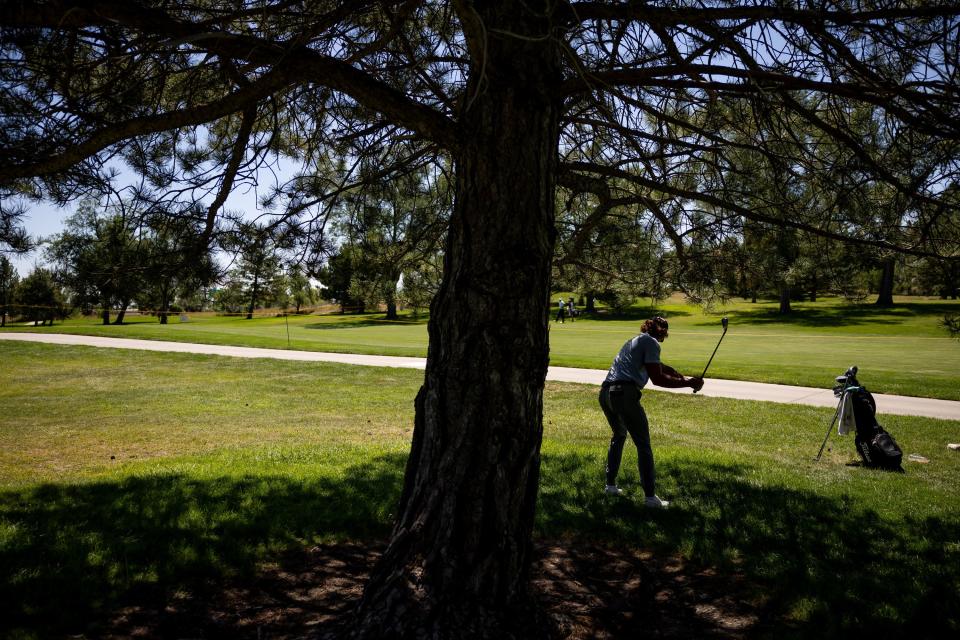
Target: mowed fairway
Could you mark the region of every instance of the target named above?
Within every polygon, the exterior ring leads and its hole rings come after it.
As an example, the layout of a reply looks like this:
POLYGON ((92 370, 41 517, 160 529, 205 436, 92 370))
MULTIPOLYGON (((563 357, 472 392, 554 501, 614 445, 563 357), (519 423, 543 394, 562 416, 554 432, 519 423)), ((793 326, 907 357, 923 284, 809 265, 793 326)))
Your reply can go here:
MULTIPOLYGON (((0 342, 0 596, 7 612, 0 620, 0 636, 39 637, 109 634, 120 610, 184 606, 220 592, 225 581, 253 581, 263 566, 286 552, 324 543, 377 544, 387 537, 398 498, 413 420, 413 399, 423 374, 416 371, 0 342)), ((906 474, 881 473, 847 465, 854 458, 852 440, 834 438, 821 463, 812 462, 832 410, 651 392, 645 394, 658 463, 660 494, 674 501, 668 512, 646 512, 634 498, 610 499, 600 492, 608 431, 596 402, 595 386, 551 383, 546 388, 542 472, 536 539, 575 553, 585 543, 683 561, 738 588, 755 612, 756 634, 774 637, 843 637, 872 632, 901 637, 921 628, 936 638, 960 633, 960 505, 956 499, 960 454, 945 447, 960 440, 960 422, 890 416, 884 422, 907 452, 927 456, 929 464, 906 463, 906 474)), ((627 447, 622 485, 633 497, 639 492, 634 450, 627 447)), ((654 593, 671 585, 651 584, 654 593)))
MULTIPOLYGON (((885 309, 868 304, 854 305, 833 298, 814 303, 795 303, 795 313, 786 319, 778 315, 774 303, 732 303, 708 313, 675 297, 655 308, 638 306, 624 319, 582 319, 575 322, 550 323, 551 365, 605 369, 624 341, 636 333, 643 318, 657 312, 670 318, 671 334, 663 346, 663 359, 686 374, 700 374, 721 335, 720 316, 730 317, 730 329, 708 373, 711 377, 826 388, 852 364, 861 369, 861 382, 874 392, 960 400, 960 342, 950 339, 939 324, 946 313, 960 311, 960 302, 898 297, 896 307, 885 309)), ((160 325, 155 318, 131 317, 129 325, 101 326, 93 319, 74 319, 38 330, 94 335, 276 348, 424 357, 427 343, 426 320, 406 317, 399 321, 384 321, 381 315, 322 315, 246 318, 191 314, 184 324, 174 317, 169 325, 160 325)), ((4 331, 33 330, 29 327, 14 327, 4 331)))

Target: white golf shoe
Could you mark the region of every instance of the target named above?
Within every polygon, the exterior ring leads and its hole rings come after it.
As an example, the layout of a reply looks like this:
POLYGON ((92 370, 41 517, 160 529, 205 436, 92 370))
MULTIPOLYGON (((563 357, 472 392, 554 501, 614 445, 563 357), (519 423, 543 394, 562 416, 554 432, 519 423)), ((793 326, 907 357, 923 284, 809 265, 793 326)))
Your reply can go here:
POLYGON ((651 508, 666 509, 670 503, 669 501, 663 500, 655 495, 644 498, 644 506, 651 508))

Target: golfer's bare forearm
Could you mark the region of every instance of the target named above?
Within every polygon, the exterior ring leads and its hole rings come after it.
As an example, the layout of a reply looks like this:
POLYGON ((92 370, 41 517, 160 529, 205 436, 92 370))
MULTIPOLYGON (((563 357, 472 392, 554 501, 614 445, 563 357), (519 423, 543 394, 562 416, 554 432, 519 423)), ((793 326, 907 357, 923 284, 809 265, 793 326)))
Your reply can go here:
POLYGON ((664 374, 674 377, 679 378, 683 378, 683 376, 676 370, 668 365, 666 365, 661 363, 661 368, 664 374))
POLYGON ((679 388, 690 387, 692 388, 696 386, 696 378, 686 378, 683 376, 678 374, 675 376, 664 376, 656 378, 650 377, 653 383, 658 386, 666 388, 679 388))

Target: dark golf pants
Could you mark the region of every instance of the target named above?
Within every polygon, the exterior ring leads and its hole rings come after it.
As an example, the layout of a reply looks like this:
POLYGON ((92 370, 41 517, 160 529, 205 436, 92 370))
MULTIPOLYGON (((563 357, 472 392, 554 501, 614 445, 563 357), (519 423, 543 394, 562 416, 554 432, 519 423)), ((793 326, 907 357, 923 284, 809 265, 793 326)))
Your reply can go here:
POLYGON ((634 383, 620 383, 602 387, 599 402, 613 432, 608 451, 606 474, 607 485, 615 485, 621 462, 624 444, 628 433, 638 450, 638 465, 641 482, 646 496, 653 496, 655 492, 655 480, 654 459, 650 441, 649 426, 646 414, 640 403, 641 393, 634 383))

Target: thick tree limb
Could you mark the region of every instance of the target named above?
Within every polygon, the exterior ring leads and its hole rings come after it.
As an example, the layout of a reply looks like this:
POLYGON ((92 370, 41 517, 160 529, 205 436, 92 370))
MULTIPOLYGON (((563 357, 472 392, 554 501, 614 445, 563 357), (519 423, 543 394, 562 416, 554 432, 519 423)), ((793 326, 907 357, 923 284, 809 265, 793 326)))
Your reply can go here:
POLYGON ((0 23, 14 27, 37 27, 55 29, 75 29, 94 26, 123 26, 148 34, 173 38, 172 44, 193 46, 199 54, 204 51, 272 67, 288 75, 291 82, 314 82, 344 93, 366 107, 384 114, 389 119, 449 149, 457 148, 459 142, 454 123, 436 110, 412 100, 401 91, 377 80, 369 73, 338 59, 324 55, 302 44, 277 42, 247 35, 233 34, 178 20, 166 12, 123 0, 95 2, 56 2, 43 3, 20 0, 0 1, 0 23))
POLYGON ((643 205, 653 214, 673 244, 678 257, 684 256, 684 246, 681 238, 675 227, 655 200, 648 196, 641 195, 623 198, 612 198, 607 180, 589 177, 578 171, 563 171, 565 165, 561 165, 561 170, 558 175, 558 184, 576 193, 593 193, 600 202, 581 224, 574 235, 573 243, 558 264, 571 264, 577 262, 582 254, 591 233, 614 208, 637 205, 643 205))
POLYGON ((231 158, 225 170, 218 193, 208 209, 202 236, 205 245, 212 235, 218 213, 229 196, 246 151, 257 115, 256 105, 252 104, 244 110, 239 130, 232 149, 231 158))
POLYGON ((17 164, 8 162, 0 162, 0 183, 23 178, 46 175, 62 171, 101 151, 114 144, 132 138, 183 127, 201 125, 242 110, 271 94, 281 90, 293 81, 287 73, 272 72, 247 86, 210 103, 191 108, 155 115, 138 117, 109 125, 89 135, 86 139, 69 146, 64 152, 33 162, 17 164))
POLYGON ((624 170, 583 162, 568 162, 562 167, 567 171, 579 171, 628 181, 640 186, 682 198, 710 205, 742 216, 746 219, 775 226, 792 228, 830 239, 918 256, 938 258, 950 257, 920 248, 896 245, 891 242, 867 237, 855 237, 808 224, 790 217, 776 217, 765 214, 760 211, 742 206, 717 196, 675 186, 666 181, 660 182, 624 170))
POLYGON ((882 20, 927 19, 960 16, 960 8, 953 4, 889 8, 860 11, 839 11, 827 9, 834 3, 824 3, 824 8, 813 8, 805 10, 790 10, 775 5, 767 6, 751 6, 668 8, 653 6, 647 3, 625 2, 612 3, 604 2, 571 2, 570 6, 572 15, 580 21, 598 20, 613 21, 640 21, 665 25, 692 25, 734 20, 771 20, 797 24, 820 23, 826 22, 837 25, 859 25, 882 20))
MULTIPOLYGON (((927 101, 934 97, 929 94, 890 84, 884 87, 866 86, 861 83, 825 81, 759 69, 748 69, 725 65, 694 64, 690 63, 646 68, 588 72, 589 88, 582 78, 572 78, 559 87, 561 94, 568 95, 590 89, 595 89, 596 85, 623 86, 659 86, 666 79, 688 76, 705 85, 716 85, 719 81, 701 80, 705 77, 724 77, 737 81, 737 89, 745 80, 755 84, 758 89, 775 87, 795 91, 812 91, 845 97, 882 102, 894 94, 907 98, 927 101)), ((916 86, 946 91, 951 88, 942 82, 916 83, 916 86)))

